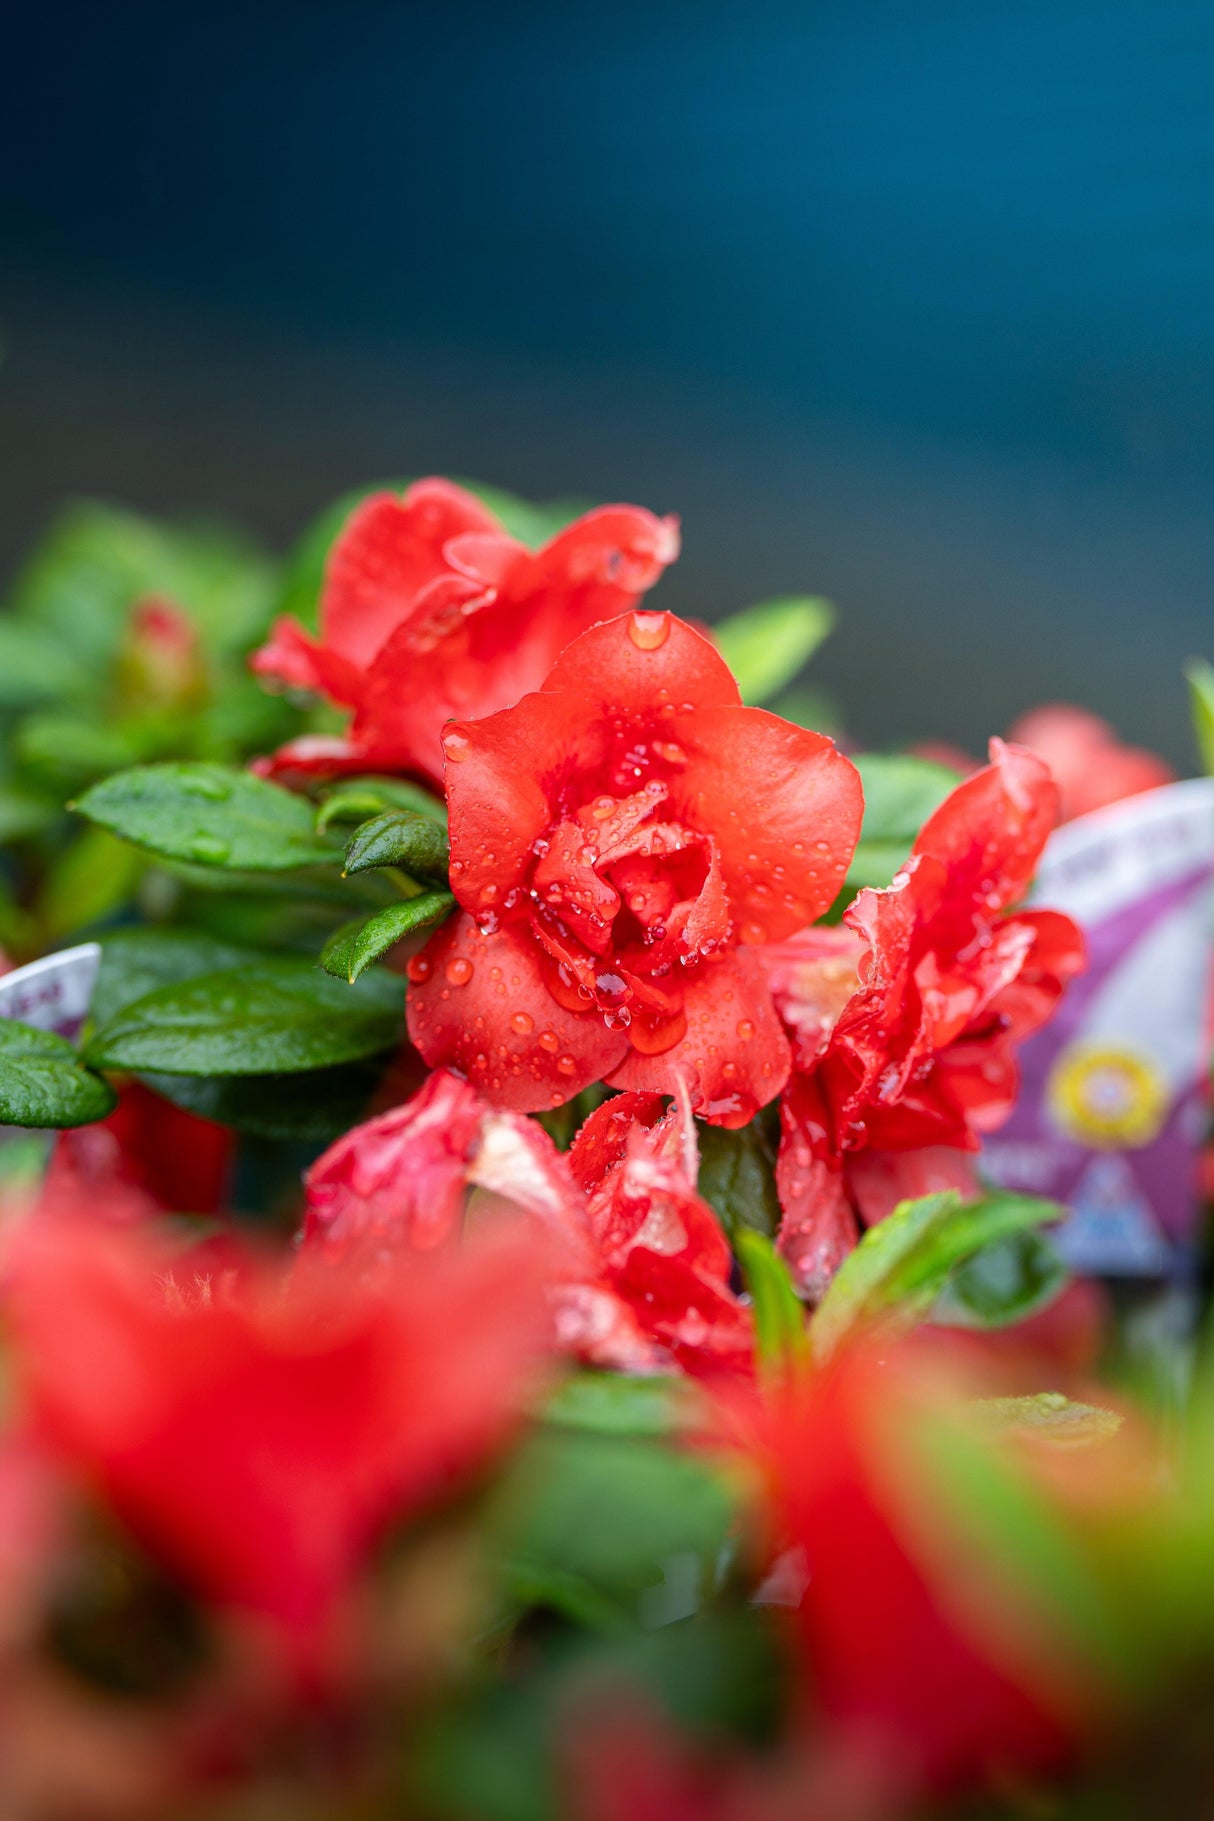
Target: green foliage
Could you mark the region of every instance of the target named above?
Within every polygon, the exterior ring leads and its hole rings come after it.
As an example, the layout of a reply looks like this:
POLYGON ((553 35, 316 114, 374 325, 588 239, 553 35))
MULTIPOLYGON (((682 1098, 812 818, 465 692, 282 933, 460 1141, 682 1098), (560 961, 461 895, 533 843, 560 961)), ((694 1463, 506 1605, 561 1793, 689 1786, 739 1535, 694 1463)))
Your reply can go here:
POLYGON ((638 1436, 663 1436, 679 1428, 688 1420, 695 1398, 689 1381, 681 1377, 640 1375, 584 1370, 567 1377, 542 1410, 543 1421, 560 1427, 638 1436))
POLYGON ((107 1082, 81 1065, 75 1048, 65 1039, 9 1019, 0 1019, 0 1124, 40 1129, 76 1127, 106 1117, 117 1101, 107 1082))
POLYGON ((924 1315, 944 1289, 955 1269, 995 1242, 1061 1217, 1065 1211, 1055 1203, 1008 1192, 992 1192, 966 1203, 954 1190, 901 1203, 888 1218, 868 1230, 838 1271, 821 1302, 810 1329, 814 1358, 824 1361, 855 1334, 878 1327, 887 1330, 910 1326, 924 1315))
POLYGON ((243 965, 257 958, 250 948, 222 941, 206 933, 187 929, 134 927, 111 932, 100 937, 102 956, 91 1005, 91 1018, 94 1029, 106 1026, 125 1008, 159 988, 243 965))
POLYGON ((455 906, 453 894, 434 890, 388 906, 365 919, 358 919, 344 925, 325 944, 320 957, 321 965, 328 974, 352 984, 363 974, 364 970, 382 957, 404 936, 442 922, 455 906))
POLYGON ((450 856, 446 829, 430 817, 405 809, 391 809, 362 824, 351 838, 346 851, 344 869, 348 875, 382 867, 400 867, 414 877, 446 883, 450 856))
POLYGON ((769 701, 791 683, 833 628, 836 612, 831 603, 819 597, 791 596, 777 598, 748 608, 713 627, 713 635, 737 681, 744 701, 753 705, 769 701))
POLYGON ((864 788, 865 806, 861 837, 848 872, 846 889, 850 895, 865 886, 887 888, 899 867, 904 863, 924 822, 958 783, 959 775, 944 765, 906 755, 861 754, 855 760, 864 788))
POLYGON ((328 1144, 369 1116, 371 1101, 382 1075, 382 1064, 374 1058, 340 1066, 286 1074, 188 1076, 143 1072, 140 1078, 165 1098, 188 1111, 257 1139, 310 1144, 328 1144))
POLYGON ((235 1076, 292 1073, 350 1062, 388 1049, 399 1037, 403 1005, 403 984, 384 973, 372 972, 352 986, 343 985, 302 959, 274 958, 163 986, 129 1005, 95 1033, 86 1052, 90 1064, 141 1071, 200 1076, 235 1076))
POLYGON ((316 830, 322 834, 333 823, 362 823, 392 808, 408 810, 427 817, 445 827, 447 818, 443 802, 421 787, 405 779, 367 777, 345 780, 325 793, 316 814, 316 830))
POLYGON ((1203 768, 1207 774, 1214 774, 1214 668, 1205 659, 1193 659, 1185 667, 1185 675, 1189 684, 1190 703, 1195 735, 1203 768))
POLYGON ((751 1228, 770 1237, 777 1231, 782 1217, 775 1182, 775 1147, 766 1121, 761 1117, 736 1131, 699 1123, 697 1127, 700 1161, 697 1190, 714 1210, 728 1234, 735 1240, 741 1230, 751 1228))
POLYGON ((760 1368, 779 1377, 808 1365, 810 1353, 804 1308, 797 1295, 787 1268, 767 1237, 745 1226, 737 1232, 734 1243, 745 1276, 753 1307, 756 1354, 760 1368))
POLYGON ((246 872, 273 872, 329 863, 336 859, 336 848, 315 833, 312 809, 305 799, 242 770, 219 765, 165 763, 123 771, 90 788, 75 806, 81 814, 124 839, 174 861, 246 872))
POLYGON ((955 1268, 935 1307, 932 1319, 954 1325, 995 1329, 1019 1322, 1051 1302, 1068 1281, 1068 1272, 1054 1247, 1039 1233, 1026 1229, 991 1243, 955 1268))

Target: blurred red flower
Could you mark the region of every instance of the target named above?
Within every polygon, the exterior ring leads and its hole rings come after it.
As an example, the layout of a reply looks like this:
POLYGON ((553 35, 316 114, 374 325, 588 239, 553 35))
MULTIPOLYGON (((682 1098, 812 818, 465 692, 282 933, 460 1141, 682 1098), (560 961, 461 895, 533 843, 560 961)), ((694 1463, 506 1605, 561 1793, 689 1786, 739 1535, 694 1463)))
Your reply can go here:
POLYGON ((844 917, 845 931, 812 932, 770 953, 772 986, 794 1041, 795 1073, 783 1100, 778 1182, 785 1215, 780 1244, 802 1288, 817 1295, 856 1238, 856 1211, 871 1222, 904 1197, 968 1183, 965 1158, 1011 1111, 1017 1087, 1015 1045, 1050 1017, 1066 983, 1084 964, 1083 936, 1067 916, 1049 911, 1009 911, 1025 892, 1055 816, 1056 792, 1045 763, 1033 753, 994 740, 990 764, 957 787, 924 825, 908 861, 888 891, 863 890, 844 917), (885 1154, 881 1162, 857 1156, 863 1151, 885 1154))
POLYGON ((306 1175, 305 1246, 334 1261, 376 1261, 406 1250, 425 1251, 449 1243, 493 1201, 504 1201, 537 1221, 545 1234, 549 1297, 558 1348, 597 1365, 640 1372, 682 1367, 691 1373, 750 1372, 754 1350, 751 1314, 729 1287, 733 1256, 715 1215, 694 1190, 699 1160, 686 1099, 666 1112, 660 1095, 621 1094, 604 1104, 585 1122, 566 1158, 536 1121, 494 1108, 463 1079, 440 1069, 410 1101, 353 1129, 327 1150, 306 1175))
POLYGON ((1122 743, 1109 723, 1084 709, 1068 704, 1047 704, 1026 713, 1009 729, 1009 739, 1036 752, 1049 766, 1059 792, 1057 820, 1062 822, 1175 780, 1176 773, 1160 756, 1122 743))
POLYGON ((135 1079, 121 1086, 118 1106, 104 1121, 58 1133, 44 1187, 46 1200, 80 1203, 85 1196, 97 1197, 108 1212, 135 1219, 159 1212, 211 1214, 226 1206, 235 1153, 234 1131, 173 1105, 135 1079))
POLYGON ((537 1262, 518 1246, 470 1250, 424 1267, 418 1261, 373 1283, 339 1271, 283 1270, 230 1248, 225 1267, 195 1277, 189 1254, 170 1253, 145 1233, 62 1218, 30 1220, 9 1252, 6 1314, 13 1342, 14 1374, 36 1436, 100 1494, 140 1541, 207 1599, 270 1619, 306 1662, 371 1543, 385 1524, 441 1497, 505 1440, 544 1345, 537 1262))
POLYGON ((357 506, 331 551, 320 604, 320 637, 316 640, 293 619, 281 618, 251 663, 259 675, 313 691, 354 712, 345 738, 306 737, 291 743, 260 768, 274 774, 329 774, 352 770, 412 773, 436 783, 442 779, 441 729, 449 717, 478 718, 504 708, 541 683, 561 650, 583 630, 634 605, 678 554, 678 523, 632 506, 602 506, 565 528, 537 553, 515 540, 473 495, 443 479, 424 479, 400 497, 380 492, 357 506))
POLYGON ((863 799, 856 769, 826 739, 742 703, 728 667, 705 638, 669 615, 636 611, 587 632, 563 653, 542 689, 487 720, 453 726, 445 734, 453 890, 463 907, 409 964, 409 1034, 428 1063, 454 1065, 497 1103, 525 1112, 559 1104, 596 1079, 637 1091, 668 1091, 681 1071, 692 1077, 696 1111, 710 1121, 738 1127, 781 1090, 791 1061, 755 946, 784 938, 822 914, 839 889, 858 834, 863 799))

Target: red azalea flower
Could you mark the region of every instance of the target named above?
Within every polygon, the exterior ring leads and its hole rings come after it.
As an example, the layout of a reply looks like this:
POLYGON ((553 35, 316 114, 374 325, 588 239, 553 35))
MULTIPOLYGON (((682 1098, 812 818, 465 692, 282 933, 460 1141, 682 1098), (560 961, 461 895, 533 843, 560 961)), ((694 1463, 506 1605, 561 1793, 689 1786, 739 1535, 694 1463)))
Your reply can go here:
POLYGON ((1036 752, 1049 765, 1059 792, 1057 820, 1063 822, 1142 792, 1175 781, 1176 774, 1162 758, 1146 750, 1123 744, 1107 722, 1083 709, 1069 704, 1048 704, 1022 715, 1009 732, 1009 739, 1036 752))
POLYGON ((320 639, 314 639, 291 618, 277 621, 268 644, 252 659, 254 671, 288 685, 312 689, 354 712, 345 739, 302 739, 283 748, 263 771, 327 775, 345 770, 402 771, 441 780, 440 730, 450 717, 479 718, 505 707, 540 685, 561 650, 583 630, 634 605, 678 554, 678 523, 633 506, 606 506, 584 515, 535 553, 514 539, 473 495, 442 479, 428 479, 411 486, 401 499, 383 492, 357 506, 331 551, 320 606, 320 639))
POLYGON ((754 1346, 750 1313, 729 1288, 733 1256, 715 1215, 694 1191, 699 1162, 687 1099, 666 1113, 658 1095, 621 1094, 586 1120, 566 1159, 534 1120, 494 1108, 463 1079, 440 1069, 409 1102, 345 1134, 311 1167, 306 1180, 305 1248, 319 1249, 331 1260, 389 1258, 400 1249, 426 1251, 452 1241, 488 1196, 538 1219, 548 1239, 549 1295, 559 1349, 595 1364, 630 1371, 663 1370, 676 1364, 697 1375, 750 1370, 754 1346))
POLYGON ((430 1065, 454 1065, 497 1103, 525 1112, 559 1104, 596 1079, 636 1091, 668 1091, 681 1072, 693 1076, 698 1114, 737 1127, 781 1090, 791 1061, 755 947, 787 936, 824 912, 838 890, 857 838, 862 807, 860 777, 830 741, 742 703, 728 667, 705 638, 665 613, 634 612, 588 631, 562 654, 542 690, 484 721, 454 725, 445 734, 453 890, 464 907, 409 964, 409 1035, 430 1065))
POLYGON ((167 1253, 141 1231, 105 1229, 81 1219, 28 1223, 12 1249, 6 1311, 14 1341, 15 1373, 37 1435, 97 1490, 140 1539, 208 1599, 274 1620, 306 1660, 373 1540, 386 1523, 440 1497, 505 1438, 543 1346, 537 1266, 519 1247, 472 1251, 423 1268, 418 1261, 373 1285, 342 1272, 296 1271, 292 1276, 246 1257, 221 1275, 192 1278, 189 1256, 167 1253))
POLYGON ((967 1185, 968 1171, 958 1152, 972 1151, 1012 1110, 1017 1084, 1014 1046, 1051 1016, 1066 982, 1084 965, 1083 937, 1069 918, 1049 911, 1008 911, 1023 896, 1055 817, 1056 793, 1046 765, 1033 753, 994 740, 990 765, 958 786, 926 823, 903 870, 888 891, 862 891, 845 917, 845 932, 813 932, 769 955, 773 990, 795 1040, 796 1072, 783 1101, 778 1183, 786 1216, 780 1243, 803 1289, 816 1296, 856 1239, 856 1207, 870 1219, 886 1213, 902 1193, 967 1185), (860 1152, 921 1153, 930 1152, 917 1167, 890 1159, 883 1168, 858 1162, 860 1152))
POLYGON ((1003 1560, 951 1515, 952 1488, 923 1439, 941 1421, 965 1421, 959 1396, 974 1389, 940 1377, 941 1348, 907 1345, 896 1356, 861 1345, 844 1352, 827 1369, 748 1392, 736 1386, 717 1396, 726 1446, 741 1451, 755 1471, 762 1539, 773 1563, 781 1566, 779 1604, 787 1606, 814 1716, 826 1721, 832 1749, 842 1756, 875 1757, 905 1802, 927 1793, 948 1794, 1058 1768, 1109 1691, 1062 1644, 1040 1606, 1025 1612, 1014 1604, 1014 1562, 1003 1560))

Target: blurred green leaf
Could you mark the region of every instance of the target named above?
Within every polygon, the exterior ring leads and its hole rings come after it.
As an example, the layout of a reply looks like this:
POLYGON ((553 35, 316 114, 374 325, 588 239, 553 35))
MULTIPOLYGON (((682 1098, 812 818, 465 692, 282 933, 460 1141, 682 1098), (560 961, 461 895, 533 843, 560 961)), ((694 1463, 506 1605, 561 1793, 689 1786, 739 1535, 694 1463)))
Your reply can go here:
POLYGON ((798 1297, 787 1268, 767 1237, 748 1228, 740 1229, 734 1241, 753 1306, 756 1355, 761 1368, 782 1377, 807 1365, 810 1355, 804 1308, 798 1297))
POLYGON ((87 694, 90 684, 89 669, 74 653, 73 647, 60 638, 8 613, 0 616, 0 709, 19 709, 50 703, 69 697, 87 694))
POLYGON ((714 626, 711 633, 736 679, 745 703, 765 703, 791 683, 832 629, 835 618, 834 605, 818 596, 787 596, 756 604, 714 626))
POLYGON ((348 876, 379 867, 399 867, 416 878, 447 882, 450 853, 446 830, 431 818, 406 809, 391 809, 362 824, 350 839, 345 853, 344 870, 348 876))
POLYGON ((973 1409, 996 1433, 1022 1435, 1060 1449, 1085 1448, 1112 1438, 1122 1427, 1123 1419, 1119 1413, 1104 1407, 1073 1401, 1058 1392, 1043 1392, 1031 1395, 987 1398, 974 1400, 973 1409))
POLYGON ((426 892, 416 897, 388 906, 365 919, 356 920, 343 926, 326 943, 320 957, 321 966, 328 974, 352 984, 363 974, 364 970, 383 956, 403 937, 415 931, 439 924, 456 907, 453 895, 447 892, 426 892))
POLYGON ((61 812, 57 803, 14 785, 0 783, 0 843, 24 839, 43 832, 55 822, 61 812))
POLYGON ((369 1116, 371 1102, 383 1074, 383 1064, 378 1056, 335 1067, 288 1074, 193 1076, 142 1072, 141 1079, 172 1103, 229 1128, 258 1138, 309 1144, 329 1144, 369 1116))
POLYGON ((647 1375, 639 1376, 610 1372, 582 1370, 569 1376, 549 1399, 542 1412, 543 1421, 559 1426, 615 1434, 650 1436, 663 1436, 684 1426, 694 1405, 695 1392, 690 1382, 682 1377, 647 1375))
POLYGON ((125 839, 168 858, 202 867, 248 872, 272 872, 333 863, 338 857, 335 848, 314 832, 312 807, 307 800, 238 768, 200 763, 143 766, 122 772, 89 789, 74 806, 81 814, 125 839))
POLYGON ((84 931, 116 914, 131 898, 147 864, 142 854, 109 835, 103 828, 83 828, 71 843, 57 852, 41 884, 35 907, 35 920, 44 941, 53 942, 84 931))
POLYGON ((104 1118, 116 1105, 116 1095, 104 1080, 81 1065, 75 1048, 63 1038, 8 1019, 0 1018, 0 1124, 39 1129, 71 1128, 104 1118))
POLYGON ((813 1319, 810 1332, 814 1359, 825 1360, 855 1334, 875 1328, 908 1327, 920 1319, 938 1297, 955 1268, 993 1242, 1062 1217, 1065 1211, 1056 1203, 1008 1192, 991 1192, 967 1203, 953 1190, 901 1203, 887 1218, 869 1229, 835 1275, 813 1319))
POLYGON ((1191 710, 1195 734, 1203 768, 1206 773, 1214 775, 1214 668, 1205 659, 1192 659, 1183 668, 1189 687, 1191 710))
POLYGON ((351 986, 336 981, 304 960, 280 958, 226 970, 160 988, 130 1005, 93 1035, 86 1052, 89 1063, 144 1072, 208 1076, 289 1073, 337 1065, 386 1050, 398 1039, 403 1014, 403 983, 383 972, 372 972, 351 986))
POLYGON ((933 1310, 933 1321, 960 1326, 996 1328, 1019 1322, 1050 1303, 1068 1282, 1068 1273, 1055 1248, 1038 1232, 1027 1230, 1011 1234, 985 1247, 955 1268, 933 1310))
POLYGON ((932 761, 904 755, 859 754, 855 760, 864 787, 865 807, 861 836, 847 875, 846 889, 851 894, 865 886, 887 888, 896 872, 905 861, 923 824, 961 779, 957 773, 932 761))

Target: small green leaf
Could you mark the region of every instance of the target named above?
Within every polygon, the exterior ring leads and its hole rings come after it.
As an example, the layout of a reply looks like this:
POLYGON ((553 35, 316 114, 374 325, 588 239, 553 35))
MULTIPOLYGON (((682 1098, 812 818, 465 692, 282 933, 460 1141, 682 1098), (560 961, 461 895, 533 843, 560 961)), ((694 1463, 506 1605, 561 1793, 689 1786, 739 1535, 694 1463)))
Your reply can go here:
POLYGON ((993 1192, 967 1203, 953 1190, 902 1203, 885 1220, 869 1229, 838 1271, 816 1313, 810 1330, 814 1358, 824 1360, 856 1332, 874 1327, 908 1327, 921 1318, 940 1293, 955 1268, 994 1241, 1062 1217, 1065 1211, 1058 1204, 1008 1192, 993 1192))
POLYGON ((866 886, 887 888, 900 866, 904 863, 924 823, 961 779, 950 767, 908 755, 861 754, 854 759, 863 782, 865 805, 861 836, 847 874, 847 890, 852 893, 866 886))
POLYGON ((791 596, 777 598, 748 608, 714 627, 713 637, 737 681, 744 701, 751 704, 768 701, 793 680, 832 629, 836 613, 831 603, 817 596, 791 596))
POLYGON ((806 1365, 809 1359, 809 1342, 805 1322, 805 1310, 797 1295, 787 1268, 768 1238, 749 1228, 743 1228, 736 1234, 734 1244, 745 1275, 753 1306, 757 1358, 762 1368, 783 1375, 806 1365))
POLYGON ((344 872, 354 874, 381 867, 400 867, 413 876, 446 882, 450 856, 446 830, 428 817, 402 809, 393 809, 375 817, 357 829, 346 850, 344 872))
POLYGON ((1085 1448, 1112 1438, 1122 1428, 1123 1416, 1112 1410, 1075 1401, 1058 1392, 1043 1392, 1033 1395, 983 1398, 974 1401, 972 1407, 982 1420, 998 1433, 1023 1435, 1061 1449, 1085 1448))
POLYGON ((1207 774, 1214 775, 1214 668, 1205 659, 1192 659, 1184 666, 1184 673, 1189 685, 1191 709, 1195 734, 1203 768, 1207 774))
POLYGON ((1050 1303, 1068 1281, 1068 1272, 1054 1247, 1039 1233, 1027 1229, 997 1240, 957 1266, 937 1302, 931 1318, 937 1323, 982 1328, 998 1328, 1021 1321, 1050 1303))
POLYGON ((133 768, 104 780, 87 791, 75 806, 88 819, 130 842, 176 861, 203 867, 248 872, 275 872, 331 863, 337 858, 334 848, 314 832, 312 807, 307 800, 242 770, 215 764, 167 764, 133 768))
POLYGON ((368 777, 346 780, 326 795, 316 812, 316 830, 322 834, 334 823, 362 823, 390 809, 406 809, 427 817, 445 827, 447 819, 444 803, 420 787, 402 779, 368 777))
POLYGON ((583 1369, 566 1379, 540 1412, 545 1422, 566 1428, 592 1430, 602 1433, 664 1437, 685 1425, 695 1396, 688 1380, 671 1376, 640 1376, 583 1369))
POLYGON ((0 1124, 39 1129, 70 1128, 103 1119, 115 1106, 117 1098, 107 1082, 81 1065, 75 1049, 65 1039, 9 1019, 0 1019, 0 1124))
POLYGON ((86 1053, 90 1063, 135 1070, 199 1076, 286 1073, 334 1066, 388 1049, 400 1035, 404 984, 384 972, 371 973, 351 987, 335 981, 305 960, 284 958, 256 963, 160 988, 129 1006, 94 1035, 86 1053))
POLYGON ((415 931, 441 922, 455 906, 455 898, 448 892, 429 892, 384 908, 365 919, 355 920, 343 926, 326 943, 320 957, 321 966, 328 974, 352 984, 367 967, 379 959, 402 937, 415 931))
POLYGON ((697 1191, 711 1206, 732 1239, 743 1229, 751 1228, 770 1237, 777 1231, 782 1216, 774 1177, 775 1155, 763 1122, 759 1119, 737 1130, 701 1124, 697 1126, 700 1160, 697 1191))

